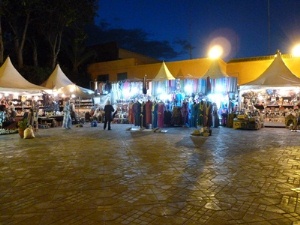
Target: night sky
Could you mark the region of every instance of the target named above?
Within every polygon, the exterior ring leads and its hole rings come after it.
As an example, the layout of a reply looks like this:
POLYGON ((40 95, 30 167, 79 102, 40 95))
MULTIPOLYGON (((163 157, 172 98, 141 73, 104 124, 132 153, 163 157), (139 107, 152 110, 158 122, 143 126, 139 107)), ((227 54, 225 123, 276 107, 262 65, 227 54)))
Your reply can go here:
POLYGON ((180 47, 174 42, 179 39, 186 40, 191 43, 194 48, 191 55, 187 54, 182 55, 174 60, 183 60, 191 58, 207 57, 208 48, 213 44, 220 44, 226 50, 222 57, 225 61, 234 58, 251 57, 275 54, 278 48, 283 54, 291 53, 291 49, 296 43, 300 43, 300 0, 269 0, 269 8, 268 5, 268 0, 100 0, 99 21, 106 21, 113 28, 135 29, 137 28, 142 29, 149 34, 149 39, 162 41, 167 40, 176 51, 180 47))

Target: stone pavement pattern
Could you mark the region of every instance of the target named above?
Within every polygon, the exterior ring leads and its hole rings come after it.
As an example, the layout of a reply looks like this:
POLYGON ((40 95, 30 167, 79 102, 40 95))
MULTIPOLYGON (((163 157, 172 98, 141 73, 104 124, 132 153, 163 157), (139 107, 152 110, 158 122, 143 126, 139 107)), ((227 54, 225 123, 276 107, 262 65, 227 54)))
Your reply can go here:
POLYGON ((300 224, 300 201, 298 197, 300 190, 300 133, 281 128, 264 128, 258 131, 236 130, 222 127, 213 129, 213 135, 206 139, 202 137, 191 136, 192 128, 168 128, 168 133, 156 133, 148 131, 126 131, 131 125, 113 124, 111 131, 103 130, 102 126, 94 127, 85 124, 83 128, 74 128, 67 130, 61 128, 41 129, 36 133, 36 139, 27 140, 21 139, 18 134, 0 135, 0 225, 21 224, 40 225, 56 224, 60 225, 81 224, 87 225, 98 224, 108 225, 119 224, 180 224, 189 225, 194 224, 225 225, 229 224, 282 225, 293 225, 300 224))

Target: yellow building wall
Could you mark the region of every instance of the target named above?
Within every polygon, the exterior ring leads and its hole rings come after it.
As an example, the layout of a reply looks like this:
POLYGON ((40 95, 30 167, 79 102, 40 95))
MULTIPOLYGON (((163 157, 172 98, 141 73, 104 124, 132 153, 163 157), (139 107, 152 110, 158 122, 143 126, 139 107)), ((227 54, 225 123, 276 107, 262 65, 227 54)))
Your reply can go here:
MULTIPOLYGON (((117 82, 117 73, 127 73, 127 78, 130 80, 142 80, 146 74, 148 80, 152 80, 158 72, 162 64, 161 62, 157 63, 138 65, 138 60, 132 58, 92 64, 88 67, 88 72, 94 81, 100 75, 109 74, 109 80, 112 82, 117 82)), ((250 59, 232 61, 227 63, 220 59, 219 60, 221 68, 230 76, 237 77, 239 86, 252 81, 259 77, 270 65, 273 62, 274 58, 270 57, 266 57, 266 59, 256 59, 248 58, 250 59)), ((199 79, 207 72, 212 62, 212 60, 208 58, 199 58, 197 59, 186 60, 170 62, 165 62, 167 67, 175 78, 186 78, 190 77, 199 79)), ((292 73, 300 78, 300 58, 283 57, 283 60, 292 73)))
POLYGON ((227 66, 226 72, 229 76, 233 76, 237 77, 238 83, 238 85, 242 85, 256 79, 257 78, 267 69, 272 62, 274 60, 263 60, 261 61, 246 61, 240 62, 228 63, 227 66))
MULTIPOLYGON (((151 80, 155 78, 162 64, 163 63, 155 63, 151 64, 137 65, 136 59, 130 58, 132 59, 126 59, 107 62, 103 62, 92 64, 88 67, 88 73, 91 74, 92 79, 95 80, 100 75, 109 74, 109 80, 112 82, 117 82, 117 73, 127 73, 127 78, 130 80, 134 80, 143 79, 145 75, 147 75, 147 79, 151 80)), ((212 62, 212 60, 208 58, 198 58, 200 59, 185 60, 165 63, 167 67, 171 73, 175 78, 193 78, 198 79, 202 77, 206 73, 210 66, 212 62)), ((220 65, 224 72, 226 70, 226 63, 220 59, 220 65)))

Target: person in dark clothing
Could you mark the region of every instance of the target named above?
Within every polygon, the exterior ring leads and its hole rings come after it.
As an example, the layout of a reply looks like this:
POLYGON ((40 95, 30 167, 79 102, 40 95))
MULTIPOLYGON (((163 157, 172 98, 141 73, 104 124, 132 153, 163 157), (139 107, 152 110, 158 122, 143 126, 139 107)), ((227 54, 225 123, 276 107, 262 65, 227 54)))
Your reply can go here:
POLYGON ((114 111, 114 109, 109 100, 108 100, 104 108, 104 129, 105 131, 107 124, 108 126, 108 130, 111 130, 111 122, 113 118, 112 119, 112 114, 114 111))
POLYGON ((1 101, 0 107, 0 111, 6 112, 4 111, 6 111, 6 105, 4 101, 1 101))

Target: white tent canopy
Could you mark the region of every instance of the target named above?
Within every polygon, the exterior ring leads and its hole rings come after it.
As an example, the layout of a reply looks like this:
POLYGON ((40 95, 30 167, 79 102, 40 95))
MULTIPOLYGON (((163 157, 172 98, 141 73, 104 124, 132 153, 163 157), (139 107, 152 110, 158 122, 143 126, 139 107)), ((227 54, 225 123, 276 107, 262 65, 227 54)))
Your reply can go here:
POLYGON ((200 78, 206 79, 208 77, 211 79, 216 79, 225 77, 229 77, 223 70, 220 65, 220 61, 218 60, 213 60, 210 66, 205 74, 200 78))
POLYGON ((221 59, 215 59, 217 60, 213 60, 210 66, 206 72, 201 78, 201 79, 205 80, 206 84, 205 83, 206 89, 205 93, 216 93, 221 92, 225 93, 230 92, 236 92, 237 86, 237 78, 235 77, 231 77, 228 75, 226 73, 222 68, 221 65, 221 59))
POLYGON ((49 77, 42 85, 59 93, 62 94, 62 93, 68 96, 73 94, 77 97, 86 98, 88 98, 94 95, 94 91, 78 86, 71 81, 63 72, 58 64, 57 65, 55 69, 49 77))
POLYGON ((172 83, 174 83, 173 86, 175 86, 175 78, 171 73, 164 62, 163 62, 160 68, 160 69, 155 77, 152 81, 152 95, 154 96, 163 95, 169 93, 172 88, 172 83))
POLYGON ((279 50, 276 54, 275 58, 269 67, 256 79, 241 86, 242 89, 260 88, 269 87, 300 87, 300 78, 299 78, 291 72, 284 62, 281 56, 281 52, 280 54, 279 50))
POLYGON ((92 97, 94 95, 94 91, 81 87, 78 86, 74 84, 70 84, 70 85, 65 86, 59 89, 58 92, 60 94, 65 94, 67 96, 75 95, 75 97, 88 98, 92 97))
POLYGON ((155 77, 152 81, 162 81, 171 80, 175 80, 174 76, 171 73, 167 67, 164 61, 161 66, 159 71, 155 77))
POLYGON ((43 92, 41 91, 48 89, 31 83, 24 78, 15 68, 12 64, 10 59, 8 56, 7 58, 2 66, 1 65, 0 72, 0 91, 7 92, 19 92, 31 93, 43 92))
POLYGON ((68 85, 74 84, 73 83, 73 82, 69 80, 69 78, 64 74, 59 65, 58 63, 56 67, 54 70, 47 80, 41 85, 50 89, 59 89, 68 85))

